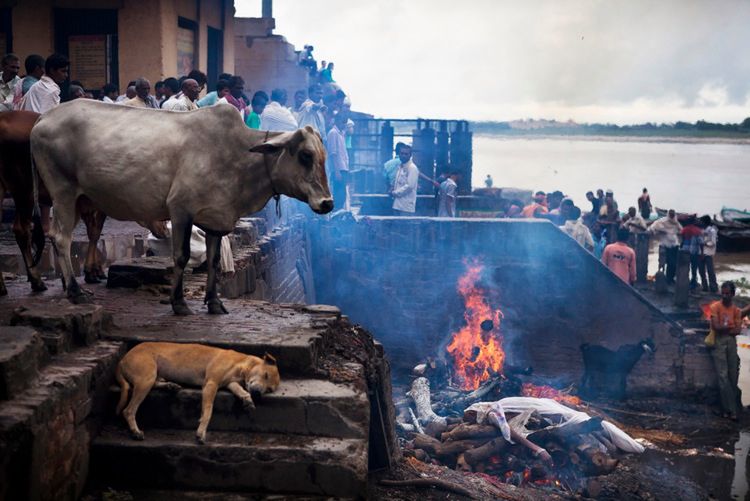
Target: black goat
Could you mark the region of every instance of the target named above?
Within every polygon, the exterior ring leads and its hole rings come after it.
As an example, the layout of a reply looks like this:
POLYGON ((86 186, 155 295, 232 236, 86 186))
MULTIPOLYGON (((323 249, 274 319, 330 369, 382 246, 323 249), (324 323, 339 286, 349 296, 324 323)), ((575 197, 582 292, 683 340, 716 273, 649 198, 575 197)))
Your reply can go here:
POLYGON ((606 396, 621 400, 625 399, 626 389, 626 379, 633 367, 645 352, 654 353, 655 345, 652 339, 644 339, 637 344, 621 346, 616 352, 604 347, 585 343, 581 347, 585 370, 580 390, 581 394, 589 397, 606 396))

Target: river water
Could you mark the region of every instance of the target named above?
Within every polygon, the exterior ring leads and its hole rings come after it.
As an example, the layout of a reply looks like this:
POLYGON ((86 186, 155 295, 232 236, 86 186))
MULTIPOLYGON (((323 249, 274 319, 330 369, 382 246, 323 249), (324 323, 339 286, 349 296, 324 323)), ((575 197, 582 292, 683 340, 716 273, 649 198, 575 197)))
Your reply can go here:
MULTIPOLYGON (((643 187, 648 188, 654 206, 692 213, 718 215, 723 206, 750 210, 750 144, 677 142, 660 142, 637 140, 603 140, 596 138, 514 138, 476 135, 473 140, 473 186, 483 186, 487 173, 493 177, 495 187, 515 187, 548 192, 559 190, 571 197, 583 211, 591 210, 584 193, 591 191, 612 189, 621 211, 625 211, 630 206, 636 206, 643 187)), ((716 255, 718 281, 744 278, 750 279, 750 253, 716 255)), ((653 273, 657 270, 655 262, 648 272, 653 273)))
POLYGON ((673 208, 680 212, 696 212, 700 214, 718 214, 722 207, 750 208, 750 144, 620 141, 554 138, 534 139, 505 138, 497 136, 474 136, 473 186, 482 186, 487 174, 491 174, 497 187, 518 187, 549 192, 559 190, 572 197, 582 210, 590 208, 584 193, 600 188, 613 190, 621 211, 636 203, 643 187, 648 187, 653 205, 663 208, 673 208))

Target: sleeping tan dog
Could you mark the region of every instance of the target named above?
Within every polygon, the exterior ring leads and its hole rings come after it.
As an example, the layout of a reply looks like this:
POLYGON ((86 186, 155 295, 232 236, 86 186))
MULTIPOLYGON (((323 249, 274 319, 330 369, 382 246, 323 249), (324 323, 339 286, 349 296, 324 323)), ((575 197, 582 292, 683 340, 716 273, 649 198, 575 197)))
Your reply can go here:
POLYGON ((268 393, 278 389, 280 378, 275 359, 266 353, 263 359, 234 351, 201 345, 159 342, 145 342, 131 349, 118 364, 116 378, 122 390, 116 413, 122 412, 134 439, 143 440, 144 434, 138 427, 135 418, 138 408, 159 377, 171 382, 202 387, 202 411, 196 435, 199 442, 205 443, 206 430, 212 414, 214 400, 218 389, 225 387, 242 401, 246 409, 253 410, 254 404, 250 392, 268 393), (125 406, 131 386, 133 390, 130 402, 125 406))

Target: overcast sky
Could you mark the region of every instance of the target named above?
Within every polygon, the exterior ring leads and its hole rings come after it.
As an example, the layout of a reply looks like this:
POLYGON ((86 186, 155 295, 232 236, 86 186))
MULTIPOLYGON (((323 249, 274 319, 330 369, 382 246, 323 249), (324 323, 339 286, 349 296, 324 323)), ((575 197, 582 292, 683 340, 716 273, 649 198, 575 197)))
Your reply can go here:
MULTIPOLYGON (((475 120, 505 120, 535 118, 610 123, 697 121, 739 122, 750 115, 750 0, 536 0, 532 1, 474 0, 371 0, 275 0, 273 7, 277 33, 300 49, 306 44, 314 45, 316 59, 335 62, 334 78, 352 98, 354 109, 383 117, 465 118, 475 120)), ((238 17, 259 17, 261 0, 234 0, 238 17)))

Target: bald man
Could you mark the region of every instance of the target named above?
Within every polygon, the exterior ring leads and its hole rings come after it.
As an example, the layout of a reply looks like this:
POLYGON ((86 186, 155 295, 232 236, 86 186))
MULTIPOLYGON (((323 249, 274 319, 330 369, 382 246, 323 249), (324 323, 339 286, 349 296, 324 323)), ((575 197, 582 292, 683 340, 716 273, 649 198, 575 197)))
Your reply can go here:
POLYGON ((183 111, 192 111, 198 109, 196 101, 200 92, 200 85, 195 79, 185 79, 182 84, 180 94, 172 97, 162 104, 162 110, 185 112, 183 111))

